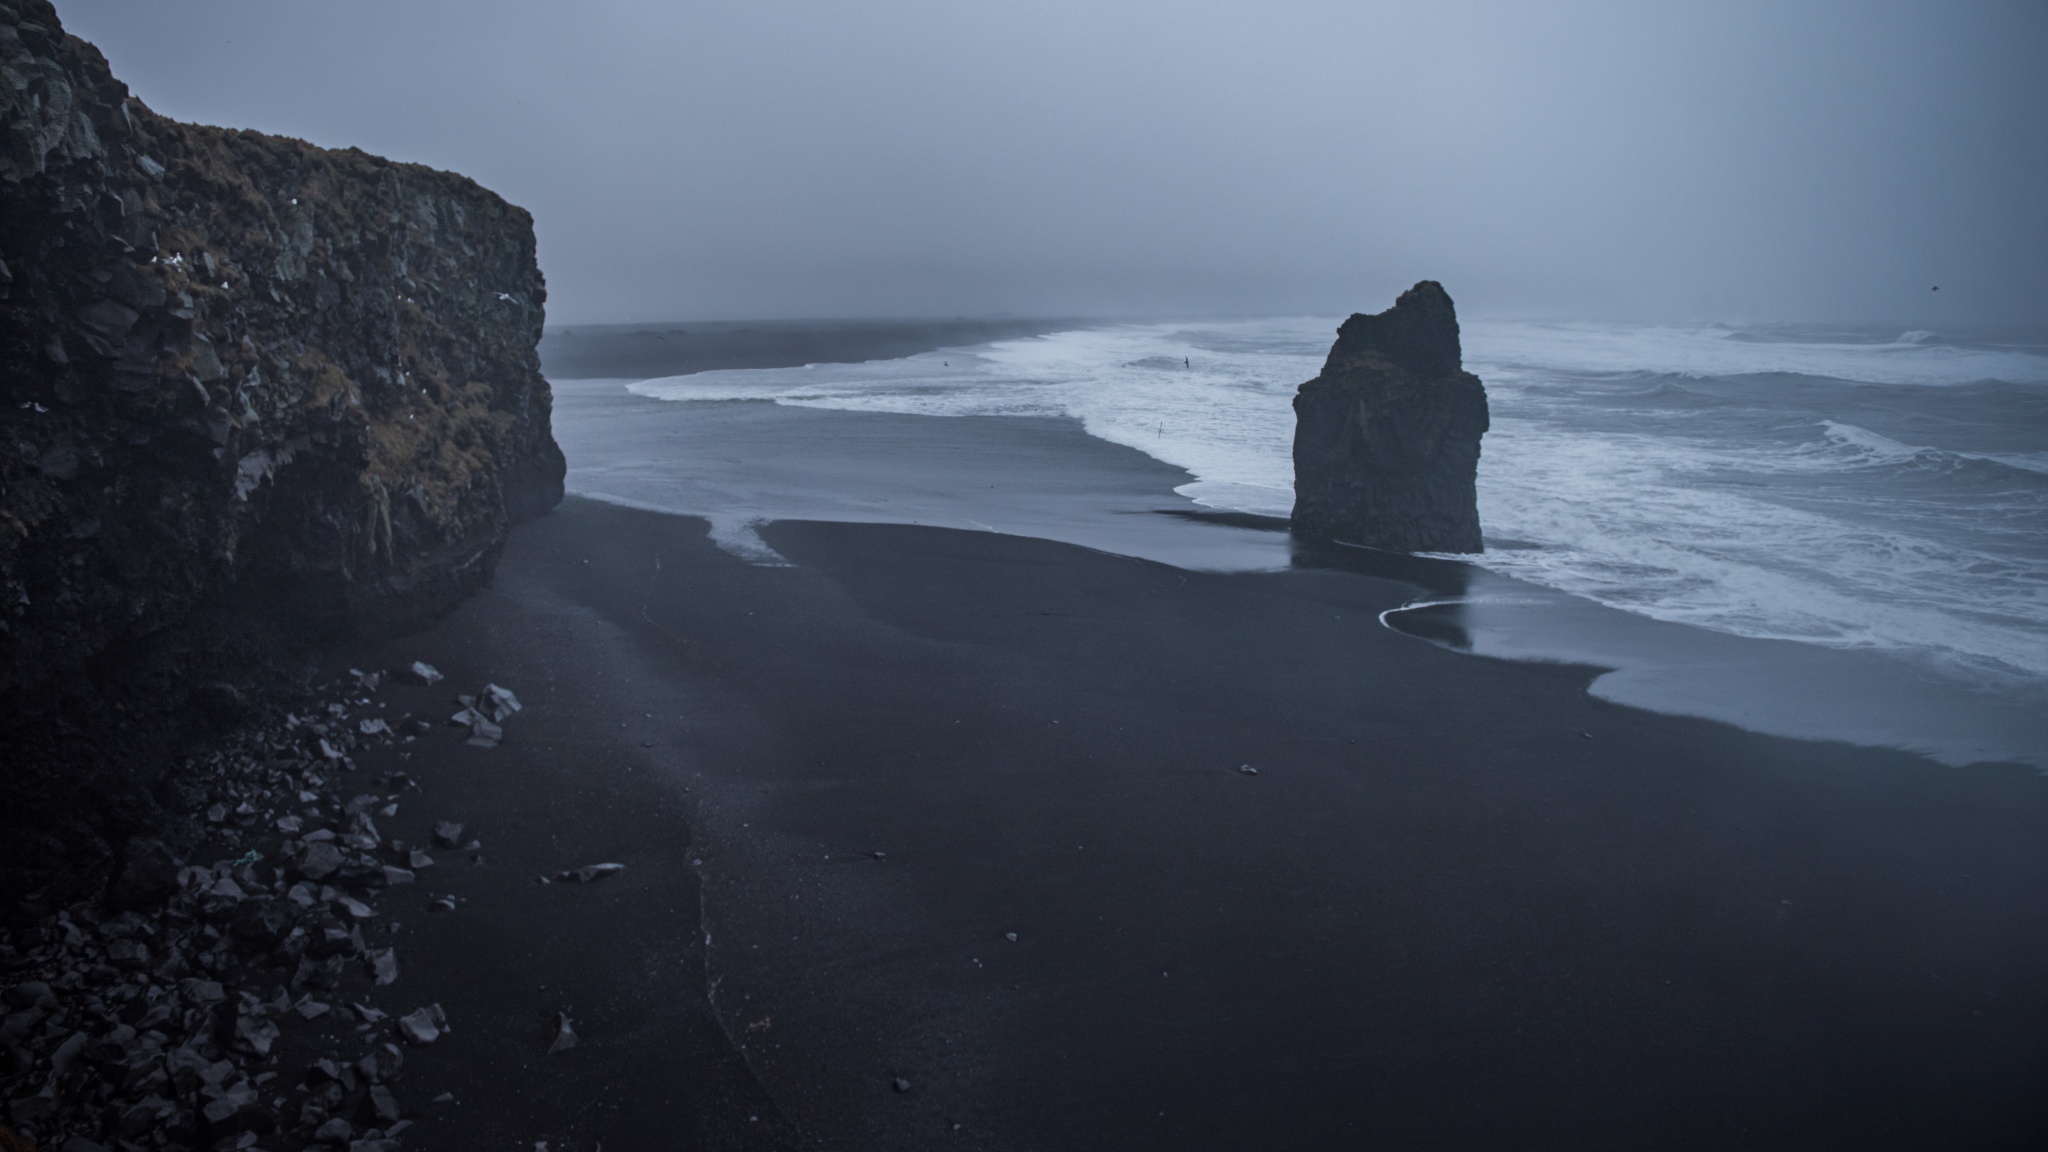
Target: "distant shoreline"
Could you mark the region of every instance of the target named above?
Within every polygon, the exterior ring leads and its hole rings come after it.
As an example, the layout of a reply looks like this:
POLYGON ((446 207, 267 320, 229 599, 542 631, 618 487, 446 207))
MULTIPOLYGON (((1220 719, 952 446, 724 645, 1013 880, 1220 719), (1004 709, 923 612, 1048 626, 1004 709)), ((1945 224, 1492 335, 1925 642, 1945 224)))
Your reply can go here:
POLYGON ((812 363, 847 363, 904 358, 944 347, 973 345, 1045 334, 1106 321, 1058 318, 999 320, 795 320, 596 325, 570 325, 547 331, 538 345, 545 375, 551 379, 654 378, 717 370, 797 367, 812 363))

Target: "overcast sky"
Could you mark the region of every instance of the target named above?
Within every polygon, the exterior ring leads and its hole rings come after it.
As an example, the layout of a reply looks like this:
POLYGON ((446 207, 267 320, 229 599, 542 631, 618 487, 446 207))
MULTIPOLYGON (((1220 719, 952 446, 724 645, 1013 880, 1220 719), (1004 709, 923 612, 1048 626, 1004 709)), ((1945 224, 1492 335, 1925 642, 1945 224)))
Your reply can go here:
POLYGON ((174 118, 278 133, 463 172, 534 213, 554 322, 839 316, 1265 314, 1376 311, 1417 278, 1443 280, 1468 316, 2048 322, 2048 3, 2001 3, 1417 3, 883 0, 578 0, 55 0, 68 29, 98 44, 136 96, 174 118))

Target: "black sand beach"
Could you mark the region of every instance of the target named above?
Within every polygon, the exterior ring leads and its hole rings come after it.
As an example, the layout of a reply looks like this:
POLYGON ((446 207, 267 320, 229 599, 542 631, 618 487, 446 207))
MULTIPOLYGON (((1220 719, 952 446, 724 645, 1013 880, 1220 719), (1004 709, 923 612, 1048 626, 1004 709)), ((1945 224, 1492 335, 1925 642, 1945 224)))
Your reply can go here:
MULTIPOLYGON (((429 736, 404 766, 424 785, 407 816, 466 820, 485 841, 484 864, 447 863, 420 885, 469 897, 453 916, 404 918, 402 999, 445 1003, 457 1031, 413 1063, 414 1097, 455 1091, 416 1128, 422 1146, 905 1148, 2034 1148, 2048 1135, 2047 779, 2020 766, 1947 767, 1904 753, 1783 739, 1591 699, 1592 668, 1472 658, 1388 630, 1376 616, 1421 594, 1426 562, 1301 554, 1276 570, 1218 575, 1028 535, 902 523, 780 518, 756 530, 786 565, 751 564, 714 544, 704 520, 575 499, 513 535, 493 585, 435 628, 342 662, 435 662, 456 681, 507 684, 528 704, 493 751, 429 736), (629 867, 595 886, 537 885, 534 875, 605 859, 629 867), (545 1024, 567 1008, 585 1043, 543 1058, 545 1024)), ((1170 469, 1047 422, 1018 421, 1012 483, 1031 484, 1031 457, 1093 496, 1041 492, 1041 505, 1107 532, 1119 523, 1272 549, 1279 536, 1149 513, 1172 504, 1170 469)), ((868 475, 945 507, 952 470, 1007 422, 864 417, 723 404, 770 431, 829 426, 897 445, 868 475)), ((728 463, 781 442, 724 424, 728 463)))

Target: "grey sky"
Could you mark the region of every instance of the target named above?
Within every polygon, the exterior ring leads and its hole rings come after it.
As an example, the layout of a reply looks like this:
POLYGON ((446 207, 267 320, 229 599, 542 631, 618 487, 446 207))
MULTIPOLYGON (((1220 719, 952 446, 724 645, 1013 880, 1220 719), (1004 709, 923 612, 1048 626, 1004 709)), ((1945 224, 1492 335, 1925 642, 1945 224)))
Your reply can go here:
POLYGON ((1378 308, 1416 278, 1442 279, 1467 315, 2048 322, 2048 3, 1373 3, 1051 0, 999 5, 946 0, 631 2, 384 0, 55 0, 68 29, 98 44, 134 92, 162 114, 348 146, 462 172, 534 212, 554 321, 821 316, 1341 312, 1378 308))

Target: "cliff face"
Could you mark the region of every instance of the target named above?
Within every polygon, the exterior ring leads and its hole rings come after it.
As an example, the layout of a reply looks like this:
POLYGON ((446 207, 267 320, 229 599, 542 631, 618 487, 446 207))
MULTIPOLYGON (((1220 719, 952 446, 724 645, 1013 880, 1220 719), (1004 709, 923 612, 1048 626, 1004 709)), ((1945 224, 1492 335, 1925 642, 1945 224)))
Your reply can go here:
POLYGON ((132 761, 191 727, 190 687, 358 630, 387 631, 427 621, 488 577, 510 523, 559 502, 565 463, 550 434, 551 397, 536 357, 545 294, 529 215, 461 176, 289 139, 172 122, 131 98, 93 46, 64 33, 44 0, 0 0, 0 523, 0 736, 18 755, 0 771, 0 790, 43 795, 86 769, 96 749, 129 776, 149 771, 132 761), (127 737, 81 721, 94 708, 127 737))
POLYGON ((1306 535, 1398 551, 1482 552, 1475 486, 1481 439, 1490 422, 1484 389, 1478 377, 1462 370, 1459 331, 1452 300, 1438 283, 1424 280, 1400 296, 1392 309, 1377 315, 1354 314, 1340 328, 1321 375, 1301 385, 1296 397, 1294 530, 1306 535))

